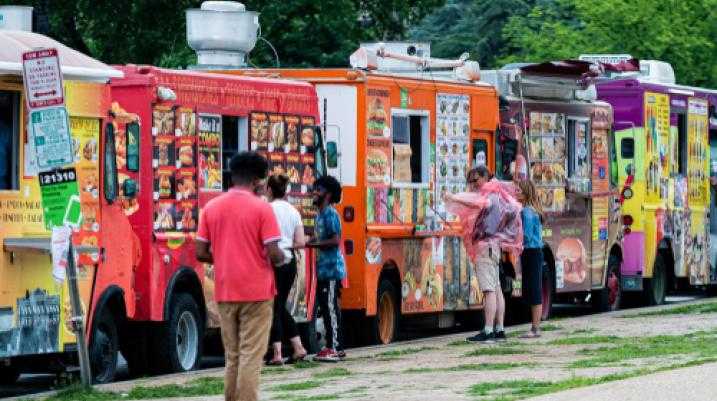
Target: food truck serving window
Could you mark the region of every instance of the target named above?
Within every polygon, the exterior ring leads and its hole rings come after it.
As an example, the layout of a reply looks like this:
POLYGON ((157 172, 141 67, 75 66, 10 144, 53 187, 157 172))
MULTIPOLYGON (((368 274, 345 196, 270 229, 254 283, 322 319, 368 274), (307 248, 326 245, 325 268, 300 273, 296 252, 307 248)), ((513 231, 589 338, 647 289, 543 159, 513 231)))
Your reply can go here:
POLYGON ((393 110, 392 119, 393 168, 393 183, 427 184, 429 180, 430 152, 428 115, 426 112, 410 110, 393 110))
POLYGON ((20 135, 19 113, 20 95, 16 92, 4 91, 0 91, 0 190, 13 190, 18 189, 19 185, 18 179, 20 135))

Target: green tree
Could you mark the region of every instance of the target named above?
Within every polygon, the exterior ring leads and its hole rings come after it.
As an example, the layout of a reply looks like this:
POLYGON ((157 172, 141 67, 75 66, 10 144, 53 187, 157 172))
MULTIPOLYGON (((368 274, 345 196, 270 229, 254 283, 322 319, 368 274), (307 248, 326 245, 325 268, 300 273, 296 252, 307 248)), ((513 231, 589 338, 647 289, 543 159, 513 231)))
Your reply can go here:
POLYGON ((558 0, 554 3, 535 6, 527 16, 512 17, 503 31, 511 52, 501 59, 502 63, 527 60, 537 61, 577 57, 580 53, 628 53, 639 59, 655 59, 670 62, 673 66, 679 83, 701 86, 717 86, 717 71, 714 61, 717 56, 717 47, 715 43, 717 19, 717 0, 695 0, 687 2, 674 0, 665 1, 635 0, 627 2, 620 0, 605 0, 598 2, 587 0, 558 0))
POLYGON ((431 52, 434 57, 456 57, 467 50, 471 55, 471 59, 477 60, 483 68, 497 67, 497 59, 506 56, 509 52, 506 39, 501 32, 511 17, 523 15, 527 15, 535 1, 531 0, 449 0, 445 5, 437 9, 409 31, 409 37, 414 40, 431 42, 431 52))
MULTIPOLYGON (((55 1, 47 0, 0 0, 0 4, 22 4, 35 6, 36 29, 76 49, 110 64, 150 64, 168 67, 183 67, 196 63, 196 56, 186 42, 185 9, 199 7, 202 0, 124 0, 120 1, 98 0, 55 1)), ((277 1, 273 0, 254 0, 245 2, 247 9, 260 12, 262 36, 275 46, 282 66, 344 66, 348 64, 348 57, 358 46, 360 41, 371 41, 377 38, 399 39, 403 37, 407 26, 424 15, 436 5, 442 4, 444 0, 422 0, 414 1, 334 0, 325 2, 312 0, 277 1)), ((274 51, 264 41, 260 41, 250 57, 252 64, 263 67, 276 66, 274 51)))

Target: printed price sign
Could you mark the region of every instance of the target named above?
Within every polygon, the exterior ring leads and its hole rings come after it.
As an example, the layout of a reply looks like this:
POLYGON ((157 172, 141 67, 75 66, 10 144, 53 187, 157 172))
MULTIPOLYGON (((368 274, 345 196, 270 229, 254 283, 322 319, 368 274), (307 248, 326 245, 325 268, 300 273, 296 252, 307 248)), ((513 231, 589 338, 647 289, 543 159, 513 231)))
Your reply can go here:
POLYGON ((50 229, 57 226, 64 226, 79 227, 82 219, 81 208, 77 178, 77 174, 75 168, 69 168, 49 172, 39 173, 39 178, 41 193, 43 212, 46 227, 50 229))
POLYGON ((34 140, 38 168, 42 171, 46 171, 69 164, 74 162, 72 140, 70 134, 67 112, 64 106, 61 106, 31 111, 30 122, 32 136, 34 140))
POLYGON ((51 48, 27 52, 23 53, 23 75, 27 98, 30 109, 61 105, 65 104, 59 58, 57 49, 51 48))

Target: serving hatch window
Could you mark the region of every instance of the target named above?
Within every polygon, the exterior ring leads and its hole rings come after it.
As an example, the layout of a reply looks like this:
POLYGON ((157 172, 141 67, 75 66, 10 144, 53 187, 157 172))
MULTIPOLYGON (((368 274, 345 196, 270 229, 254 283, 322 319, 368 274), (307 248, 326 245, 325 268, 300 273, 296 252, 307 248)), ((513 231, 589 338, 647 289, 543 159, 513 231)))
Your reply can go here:
POLYGON ((0 91, 0 190, 15 190, 19 188, 19 166, 20 126, 19 122, 20 102, 20 98, 19 93, 8 91, 0 91))
POLYGON ((429 130, 429 121, 427 112, 408 110, 394 110, 392 116, 393 173, 393 182, 400 184, 425 184, 429 182, 430 153, 429 130))

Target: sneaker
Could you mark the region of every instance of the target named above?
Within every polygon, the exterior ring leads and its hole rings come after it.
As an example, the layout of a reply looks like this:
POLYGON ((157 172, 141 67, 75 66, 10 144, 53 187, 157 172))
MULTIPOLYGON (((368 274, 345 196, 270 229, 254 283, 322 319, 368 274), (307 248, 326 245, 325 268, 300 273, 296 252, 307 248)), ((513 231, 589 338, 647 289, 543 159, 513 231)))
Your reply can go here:
POLYGON ((495 341, 495 334, 491 332, 490 334, 486 334, 485 332, 481 332, 476 335, 471 337, 466 338, 468 342, 471 342, 490 343, 494 343, 495 341))
POLYGON ((499 342, 503 342, 507 341, 507 338, 504 330, 499 331, 494 333, 495 340, 499 342))
POLYGON ((337 352, 333 349, 324 348, 318 353, 314 356, 313 360, 323 362, 339 362, 340 358, 337 352))

